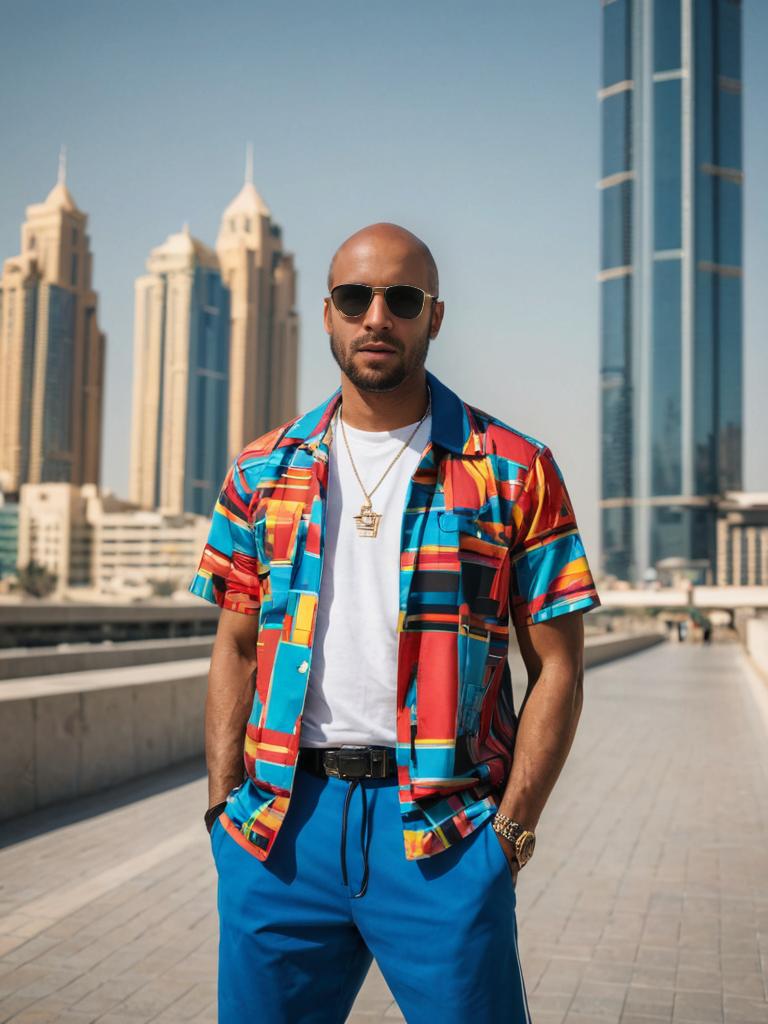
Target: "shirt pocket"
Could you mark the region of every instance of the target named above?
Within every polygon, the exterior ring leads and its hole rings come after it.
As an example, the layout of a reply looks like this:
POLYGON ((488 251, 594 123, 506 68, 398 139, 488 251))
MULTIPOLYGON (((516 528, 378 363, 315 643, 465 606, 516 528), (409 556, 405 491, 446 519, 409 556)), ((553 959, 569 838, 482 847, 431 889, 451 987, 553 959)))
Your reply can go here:
POLYGON ((274 499, 264 498, 259 501, 254 512, 253 528, 260 560, 270 566, 284 562, 292 563, 296 556, 304 506, 304 502, 281 499, 274 499))
POLYGON ((440 513, 438 523, 442 535, 449 544, 453 537, 459 569, 458 605, 467 605, 474 622, 476 617, 503 620, 508 611, 508 588, 510 567, 508 543, 501 526, 493 521, 490 502, 475 511, 440 513))
POLYGON ((307 524, 304 519, 304 502, 266 498, 260 500, 255 511, 253 523, 254 539, 259 561, 266 570, 266 578, 262 581, 265 598, 265 614, 268 620, 285 613, 298 559, 306 538, 307 524))

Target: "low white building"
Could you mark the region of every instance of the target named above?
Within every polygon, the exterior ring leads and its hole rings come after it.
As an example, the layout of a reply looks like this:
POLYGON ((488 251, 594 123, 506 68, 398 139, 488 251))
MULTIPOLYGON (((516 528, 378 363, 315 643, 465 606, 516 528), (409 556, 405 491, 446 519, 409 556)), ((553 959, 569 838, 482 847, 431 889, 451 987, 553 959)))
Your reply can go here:
POLYGON ((721 585, 754 586, 768 586, 768 492, 750 492, 728 491, 718 504, 717 525, 717 583, 721 585))
POLYGON ((76 486, 65 483, 23 484, 20 496, 18 552, 18 569, 33 563, 43 566, 57 577, 55 596, 78 596, 152 597, 162 585, 169 591, 185 589, 197 566, 207 535, 209 518, 188 513, 171 514, 158 510, 144 510, 116 497, 112 492, 100 492, 95 484, 76 486))
POLYGON ((96 485, 78 486, 63 482, 38 484, 25 483, 20 487, 17 567, 21 570, 33 564, 43 567, 56 577, 55 596, 62 596, 71 588, 91 586, 91 533, 86 516, 87 497, 82 491, 96 490, 96 485))
POLYGON ((209 522, 206 517, 186 513, 167 514, 160 511, 138 510, 96 509, 95 502, 90 518, 93 524, 93 559, 92 563, 93 585, 102 594, 135 594, 144 589, 149 597, 154 593, 156 584, 164 583, 175 589, 186 588, 199 562, 208 532, 209 522))

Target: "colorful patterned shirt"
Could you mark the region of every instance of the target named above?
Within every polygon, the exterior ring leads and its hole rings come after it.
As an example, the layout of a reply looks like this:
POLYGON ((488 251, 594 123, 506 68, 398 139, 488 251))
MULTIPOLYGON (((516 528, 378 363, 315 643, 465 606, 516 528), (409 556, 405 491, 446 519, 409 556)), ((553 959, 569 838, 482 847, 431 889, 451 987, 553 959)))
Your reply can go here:
MULTIPOLYGON (((510 616, 518 628, 600 605, 563 477, 548 446, 466 403, 427 370, 432 402, 432 435, 409 482, 401 533, 396 726, 398 781, 406 858, 417 859, 439 853, 475 830, 495 812, 511 767, 517 728, 508 658, 510 616)), ((299 748, 322 572, 331 420, 341 397, 341 388, 316 408, 252 442, 236 458, 223 483, 200 564, 189 590, 220 607, 258 616, 255 693, 244 742, 244 781, 230 793, 221 823, 242 847, 263 861, 267 858, 289 807, 299 748)))

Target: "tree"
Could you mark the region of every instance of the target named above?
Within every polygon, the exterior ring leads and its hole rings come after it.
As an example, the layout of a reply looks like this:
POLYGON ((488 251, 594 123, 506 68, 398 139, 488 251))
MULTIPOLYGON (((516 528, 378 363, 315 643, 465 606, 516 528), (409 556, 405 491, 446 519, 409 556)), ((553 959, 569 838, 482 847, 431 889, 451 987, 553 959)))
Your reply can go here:
POLYGON ((176 585, 174 581, 169 579, 150 579, 148 582, 152 589, 154 596, 163 597, 168 597, 172 595, 176 589, 176 585))
POLYGON ((18 570, 19 585, 24 592, 36 598, 43 598, 49 596, 56 588, 58 576, 32 560, 27 566, 18 570))

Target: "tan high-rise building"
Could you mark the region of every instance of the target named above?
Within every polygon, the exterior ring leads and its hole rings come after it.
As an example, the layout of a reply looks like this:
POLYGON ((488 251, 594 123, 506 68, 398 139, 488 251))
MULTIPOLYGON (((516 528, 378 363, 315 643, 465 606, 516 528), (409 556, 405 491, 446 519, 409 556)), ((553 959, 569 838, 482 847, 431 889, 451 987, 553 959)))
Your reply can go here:
POLYGON ((187 512, 210 516, 227 468, 228 379, 230 302, 228 289, 222 284, 216 253, 191 235, 186 227, 152 250, 147 263, 148 274, 137 279, 135 287, 134 363, 130 484, 130 500, 140 507, 176 514, 187 512))
POLYGON ((228 452, 231 459, 248 442, 297 414, 299 317, 296 308, 296 274, 292 254, 284 252, 281 228, 272 221, 270 211, 253 184, 252 155, 249 148, 244 186, 224 211, 216 244, 223 279, 231 294, 230 377, 228 452))
POLYGON ((91 286, 92 263, 87 226, 87 214, 79 210, 66 184, 65 160, 62 151, 58 181, 43 203, 28 206, 21 230, 21 255, 5 260, 0 287, 0 477, 7 492, 18 493, 22 484, 60 481, 74 484, 99 483, 101 446, 105 339, 97 324, 97 297, 91 286))

